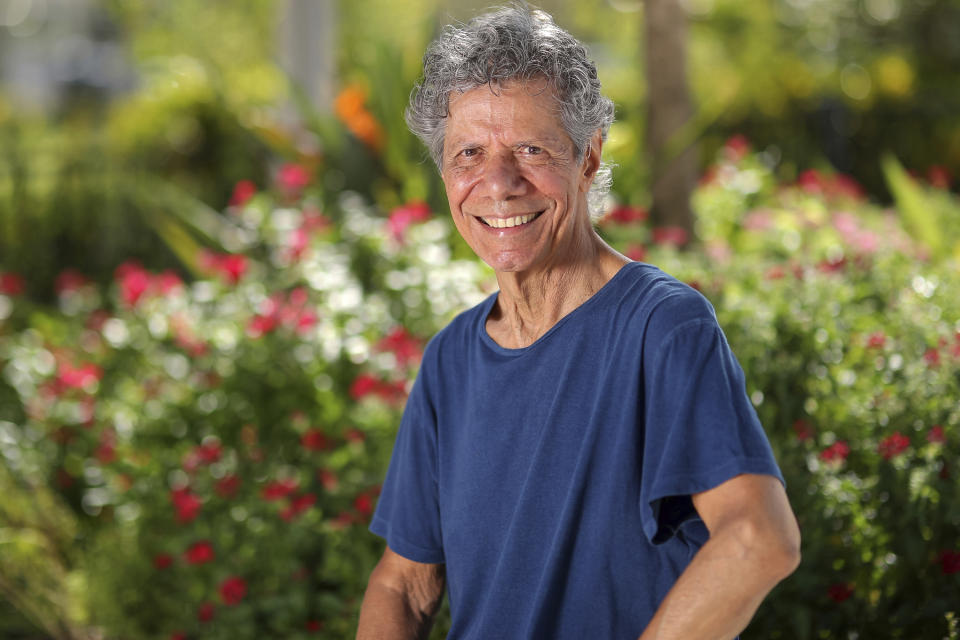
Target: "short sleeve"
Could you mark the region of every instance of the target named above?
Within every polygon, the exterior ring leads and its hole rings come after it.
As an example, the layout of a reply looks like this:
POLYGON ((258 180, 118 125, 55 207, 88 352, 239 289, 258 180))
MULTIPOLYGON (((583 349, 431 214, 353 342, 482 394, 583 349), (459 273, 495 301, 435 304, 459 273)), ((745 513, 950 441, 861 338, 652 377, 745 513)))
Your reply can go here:
POLYGON ((437 447, 436 414, 430 403, 423 369, 422 368, 404 410, 388 470, 369 531, 385 539, 390 549, 402 556, 416 562, 437 564, 444 562, 438 501, 437 480, 437 447))
POLYGON ((708 317, 688 319, 672 328, 651 352, 650 360, 644 362, 644 427, 642 457, 641 509, 644 532, 653 543, 662 543, 697 517, 689 496, 715 487, 740 474, 748 473, 772 475, 784 482, 769 443, 746 392, 743 372, 712 314, 708 317))

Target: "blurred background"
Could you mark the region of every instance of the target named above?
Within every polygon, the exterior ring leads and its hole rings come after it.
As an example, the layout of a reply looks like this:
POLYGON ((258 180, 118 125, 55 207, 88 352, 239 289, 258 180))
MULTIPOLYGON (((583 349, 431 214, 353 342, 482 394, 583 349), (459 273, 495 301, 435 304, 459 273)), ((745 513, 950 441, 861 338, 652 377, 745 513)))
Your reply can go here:
MULTIPOLYGON (((488 2, 356 0, 0 0, 0 492, 0 638, 351 638, 364 584, 383 544, 365 530, 384 474, 400 413, 426 341, 455 314, 493 292, 496 283, 448 224, 443 186, 423 147, 404 127, 402 112, 426 46, 444 25, 482 13, 488 2)), ((960 638, 960 482, 956 465, 960 448, 960 180, 960 0, 582 0, 539 4, 587 45, 618 113, 604 150, 615 180, 597 231, 628 257, 658 264, 708 296, 747 374, 748 390, 781 462, 804 535, 804 563, 764 604, 744 638, 960 638)))

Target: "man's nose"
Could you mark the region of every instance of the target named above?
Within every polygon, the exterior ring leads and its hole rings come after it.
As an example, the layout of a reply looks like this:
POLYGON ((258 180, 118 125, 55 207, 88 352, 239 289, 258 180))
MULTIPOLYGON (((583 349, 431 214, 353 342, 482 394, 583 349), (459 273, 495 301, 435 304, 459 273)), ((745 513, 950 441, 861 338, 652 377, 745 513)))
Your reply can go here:
POLYGON ((504 201, 516 196, 525 195, 527 182, 513 154, 494 154, 489 158, 484 169, 484 174, 483 178, 488 196, 496 201, 504 201))

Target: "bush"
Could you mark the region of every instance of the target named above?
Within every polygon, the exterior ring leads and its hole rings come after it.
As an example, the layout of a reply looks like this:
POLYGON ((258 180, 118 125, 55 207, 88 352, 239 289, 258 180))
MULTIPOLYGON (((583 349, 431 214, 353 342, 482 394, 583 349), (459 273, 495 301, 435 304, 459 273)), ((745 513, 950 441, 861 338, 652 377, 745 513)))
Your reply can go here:
MULTIPOLYGON (((424 342, 458 310, 479 301, 496 283, 478 262, 453 258, 462 250, 448 221, 415 202, 383 215, 352 194, 342 194, 337 206, 321 213, 313 203, 307 174, 293 164, 283 169, 272 194, 241 184, 216 233, 231 252, 203 252, 193 259, 205 276, 191 283, 129 263, 118 269, 113 287, 104 292, 73 271, 60 276, 57 310, 34 307, 18 294, 17 278, 5 274, 0 295, 0 445, 8 470, 0 525, 21 542, 0 567, 0 576, 30 585, 30 601, 11 601, 39 627, 39 612, 55 612, 66 628, 115 638, 350 637, 366 580, 383 544, 365 530, 388 459, 396 424, 424 342), (30 488, 43 498, 44 508, 31 507, 30 488), (43 528, 43 513, 63 524, 43 528)), ((711 300, 747 375, 748 391, 768 431, 803 531, 803 564, 763 605, 744 637, 955 637, 960 585, 958 458, 960 451, 960 292, 955 263, 929 260, 891 214, 864 202, 854 185, 841 177, 808 173, 797 184, 777 184, 769 167, 739 143, 729 145, 696 195, 704 252, 679 252, 676 230, 647 228, 643 209, 620 206, 601 222, 600 232, 624 252, 659 265, 702 290, 711 300)))

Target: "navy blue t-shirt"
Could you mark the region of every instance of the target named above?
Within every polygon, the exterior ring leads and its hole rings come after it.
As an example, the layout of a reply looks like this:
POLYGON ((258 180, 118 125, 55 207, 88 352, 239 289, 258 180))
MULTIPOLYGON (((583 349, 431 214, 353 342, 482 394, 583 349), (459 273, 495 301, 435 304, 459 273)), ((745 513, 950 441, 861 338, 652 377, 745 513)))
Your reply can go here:
POLYGON ((530 346, 518 349, 502 348, 489 337, 484 326, 497 294, 456 318, 430 341, 403 417, 382 493, 370 528, 397 554, 421 563, 445 563, 452 624, 449 637, 457 640, 501 638, 545 639, 638 638, 665 595, 709 535, 689 497, 745 472, 782 477, 746 392, 742 370, 730 350, 709 302, 694 290, 650 265, 630 262, 599 291, 530 346))

